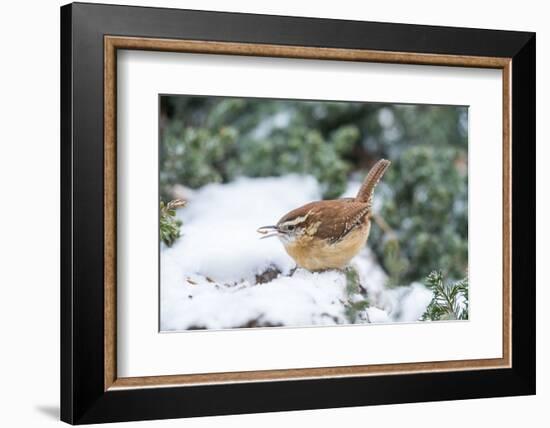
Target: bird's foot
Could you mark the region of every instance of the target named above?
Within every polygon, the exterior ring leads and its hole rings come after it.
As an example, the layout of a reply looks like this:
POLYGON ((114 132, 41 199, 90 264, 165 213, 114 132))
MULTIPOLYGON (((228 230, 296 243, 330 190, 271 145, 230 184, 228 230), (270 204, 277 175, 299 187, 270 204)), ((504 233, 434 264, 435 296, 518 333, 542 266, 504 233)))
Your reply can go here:
POLYGON ((291 277, 292 277, 297 270, 298 268, 298 266, 295 266, 295 267, 291 269, 288 276, 291 277))

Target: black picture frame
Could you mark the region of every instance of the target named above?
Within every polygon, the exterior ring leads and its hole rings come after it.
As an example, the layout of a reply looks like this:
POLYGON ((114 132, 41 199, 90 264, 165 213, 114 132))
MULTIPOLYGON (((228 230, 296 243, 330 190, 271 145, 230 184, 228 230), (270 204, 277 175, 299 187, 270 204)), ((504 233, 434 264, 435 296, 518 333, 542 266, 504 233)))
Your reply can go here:
POLYGON ((75 3, 61 7, 61 420, 76 424, 294 410, 523 395, 535 393, 535 55, 535 33, 245 14, 75 3), (103 148, 104 128, 104 39, 107 35, 357 49, 435 54, 505 57, 512 59, 512 243, 512 368, 359 377, 278 381, 104 391, 104 152, 103 148))

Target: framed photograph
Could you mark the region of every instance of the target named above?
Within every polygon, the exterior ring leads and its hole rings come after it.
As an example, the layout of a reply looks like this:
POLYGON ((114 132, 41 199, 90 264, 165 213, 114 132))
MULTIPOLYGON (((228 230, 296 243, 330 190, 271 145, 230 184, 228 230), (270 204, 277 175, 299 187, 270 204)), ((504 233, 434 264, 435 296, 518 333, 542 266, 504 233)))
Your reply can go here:
POLYGON ((535 394, 535 43, 534 33, 75 3, 61 7, 61 254, 61 420, 76 424, 535 394))

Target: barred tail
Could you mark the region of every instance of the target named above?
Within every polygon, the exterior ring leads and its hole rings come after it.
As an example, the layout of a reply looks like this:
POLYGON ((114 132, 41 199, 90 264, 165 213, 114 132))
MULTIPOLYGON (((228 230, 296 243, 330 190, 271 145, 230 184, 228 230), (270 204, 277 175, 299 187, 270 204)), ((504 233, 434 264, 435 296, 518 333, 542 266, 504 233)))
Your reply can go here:
POLYGON ((355 199, 361 202, 371 203, 374 190, 376 186, 392 162, 384 159, 381 159, 372 167, 364 181, 355 199))

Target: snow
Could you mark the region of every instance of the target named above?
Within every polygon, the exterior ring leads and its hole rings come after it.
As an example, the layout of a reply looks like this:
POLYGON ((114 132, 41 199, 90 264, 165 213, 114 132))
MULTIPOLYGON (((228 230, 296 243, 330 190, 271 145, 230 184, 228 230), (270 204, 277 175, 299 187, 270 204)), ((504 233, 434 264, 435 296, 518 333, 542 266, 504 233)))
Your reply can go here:
MULTIPOLYGON (((315 179, 308 176, 288 175, 283 177, 263 178, 241 178, 229 184, 210 184, 194 192, 185 207, 178 210, 177 215, 183 221, 182 235, 171 248, 161 246, 161 331, 173 331, 202 328, 215 329, 266 326, 301 326, 342 324, 351 322, 345 310, 348 305, 364 298, 360 293, 350 295, 346 290, 346 274, 338 271, 314 273, 299 269, 293 272, 295 265, 276 238, 260 240, 256 229, 261 226, 274 224, 288 211, 306 203, 321 198, 321 188, 315 179)), ((410 322, 418 320, 431 300, 432 293, 421 284, 390 288, 386 287, 387 277, 367 246, 353 259, 352 264, 366 293, 370 306, 362 310, 356 320, 373 323, 410 322)), ((346 196, 353 196, 359 184, 351 182, 346 196)))

